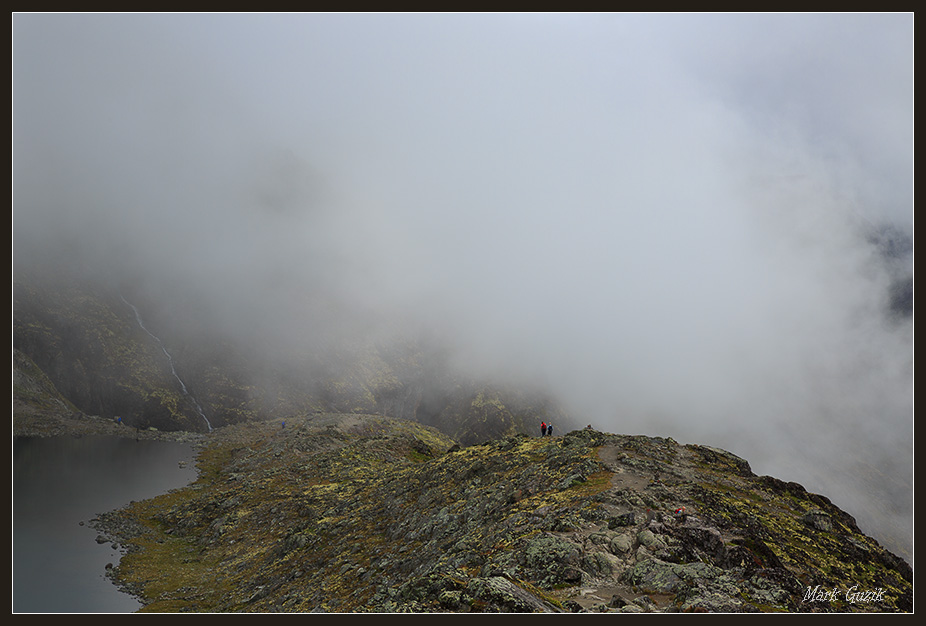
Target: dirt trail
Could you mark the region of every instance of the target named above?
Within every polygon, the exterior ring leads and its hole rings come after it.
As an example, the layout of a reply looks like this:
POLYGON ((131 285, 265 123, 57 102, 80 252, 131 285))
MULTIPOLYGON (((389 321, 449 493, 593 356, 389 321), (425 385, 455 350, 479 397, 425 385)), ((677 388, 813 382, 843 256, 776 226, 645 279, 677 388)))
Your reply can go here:
POLYGON ((624 453, 618 446, 610 445, 599 447, 598 454, 600 459, 607 469, 613 473, 611 481, 612 489, 624 489, 643 490, 653 479, 653 475, 631 470, 618 461, 624 453))

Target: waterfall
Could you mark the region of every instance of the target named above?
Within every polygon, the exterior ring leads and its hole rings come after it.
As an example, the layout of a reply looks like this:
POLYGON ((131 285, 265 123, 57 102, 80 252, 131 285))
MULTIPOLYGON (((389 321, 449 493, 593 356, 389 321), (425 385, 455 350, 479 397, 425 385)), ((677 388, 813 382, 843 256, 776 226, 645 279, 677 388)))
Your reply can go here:
POLYGON ((139 327, 155 340, 167 359, 171 372, 180 385, 183 393, 192 403, 198 413, 205 422, 210 433, 213 429, 201 406, 189 392, 185 384, 176 371, 171 356, 159 338, 146 328, 136 307, 129 302, 120 294, 122 301, 132 309, 139 327))

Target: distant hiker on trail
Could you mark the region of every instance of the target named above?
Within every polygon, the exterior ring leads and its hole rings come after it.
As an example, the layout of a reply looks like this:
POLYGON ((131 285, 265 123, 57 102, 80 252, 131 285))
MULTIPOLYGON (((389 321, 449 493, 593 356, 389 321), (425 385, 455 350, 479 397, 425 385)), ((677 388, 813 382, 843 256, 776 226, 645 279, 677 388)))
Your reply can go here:
POLYGON ((545 422, 541 422, 541 435, 542 437, 546 435, 547 433, 547 426, 545 422))
POLYGON ((552 436, 553 432, 553 426, 552 424, 548 424, 547 427, 547 434, 548 436, 552 436))

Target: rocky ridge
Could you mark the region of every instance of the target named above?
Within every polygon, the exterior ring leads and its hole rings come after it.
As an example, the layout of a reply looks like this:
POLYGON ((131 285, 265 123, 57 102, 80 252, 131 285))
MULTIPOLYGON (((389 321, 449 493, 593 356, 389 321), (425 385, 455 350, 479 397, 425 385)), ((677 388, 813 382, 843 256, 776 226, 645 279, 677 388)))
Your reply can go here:
POLYGON ((858 529, 852 516, 797 484, 753 474, 747 462, 724 450, 660 438, 603 433, 590 428, 544 438, 519 434, 464 447, 437 431, 413 422, 366 415, 326 414, 292 420, 227 426, 204 438, 199 457, 199 479, 188 487, 105 514, 93 521, 103 536, 128 550, 111 575, 151 612, 912 612, 912 568, 858 529))

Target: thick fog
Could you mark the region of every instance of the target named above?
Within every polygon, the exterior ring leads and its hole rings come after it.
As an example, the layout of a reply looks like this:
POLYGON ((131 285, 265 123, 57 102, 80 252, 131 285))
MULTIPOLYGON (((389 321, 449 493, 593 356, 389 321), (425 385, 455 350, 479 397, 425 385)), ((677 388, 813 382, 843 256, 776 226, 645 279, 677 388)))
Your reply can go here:
POLYGON ((279 355, 296 354, 320 342, 389 333, 425 334, 447 343, 458 365, 483 376, 539 385, 559 397, 581 421, 610 432, 657 435, 726 448, 746 458, 756 472, 802 483, 855 515, 864 529, 912 551, 913 367, 912 316, 889 316, 890 285, 912 275, 912 255, 887 258, 872 238, 882 228, 913 238, 913 14, 789 15, 340 15, 80 15, 18 14, 13 16, 13 247, 17 269, 42 259, 147 289, 154 299, 196 293, 207 326, 228 331, 279 355))

